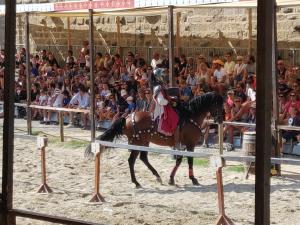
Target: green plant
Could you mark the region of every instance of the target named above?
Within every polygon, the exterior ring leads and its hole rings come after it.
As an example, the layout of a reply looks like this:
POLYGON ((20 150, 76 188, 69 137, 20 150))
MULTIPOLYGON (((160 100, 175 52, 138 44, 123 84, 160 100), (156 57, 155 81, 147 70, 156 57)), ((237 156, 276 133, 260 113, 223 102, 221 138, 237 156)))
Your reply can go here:
POLYGON ((243 165, 234 165, 232 166, 227 166, 225 169, 225 171, 231 172, 244 173, 245 171, 245 169, 243 165))

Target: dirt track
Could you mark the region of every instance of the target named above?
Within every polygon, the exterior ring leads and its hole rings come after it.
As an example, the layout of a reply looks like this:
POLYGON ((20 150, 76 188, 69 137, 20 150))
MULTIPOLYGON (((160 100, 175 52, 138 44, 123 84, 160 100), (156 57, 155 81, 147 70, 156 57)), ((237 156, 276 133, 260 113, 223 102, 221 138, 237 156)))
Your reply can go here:
MULTIPOLYGON (((40 165, 40 157, 34 141, 16 138, 15 143, 14 207, 97 222, 103 224, 135 225, 139 224, 148 225, 159 224, 163 225, 172 224, 180 225, 213 224, 217 216, 217 206, 216 183, 214 170, 209 167, 195 166, 195 174, 202 186, 197 187, 193 186, 187 176, 188 172, 186 162, 180 168, 176 177, 177 187, 167 185, 169 174, 174 162, 170 156, 150 155, 150 161, 160 174, 163 180, 163 185, 156 183, 155 178, 146 168, 141 161, 137 161, 136 168, 138 181, 142 184, 143 189, 135 189, 131 182, 127 162, 128 152, 112 150, 103 155, 101 171, 102 175, 101 191, 107 202, 100 204, 92 204, 88 202, 93 191, 93 180, 94 166, 93 162, 84 160, 83 155, 84 148, 76 146, 81 144, 72 142, 61 146, 54 138, 47 149, 48 183, 55 193, 49 194, 37 194, 36 192, 41 182, 40 165)), ((279 178, 272 178, 271 210, 272 224, 291 225, 298 225, 300 220, 300 168, 293 166, 284 166, 283 171, 284 176, 279 178)), ((254 224, 254 179, 252 175, 249 180, 244 180, 244 174, 225 169, 224 174, 225 202, 227 215, 237 224, 254 224)), ((49 223, 18 219, 18 224, 38 224, 45 225, 49 223)), ((24 125, 21 120, 19 128, 24 125)), ((74 136, 77 135, 76 131, 72 131, 74 136)), ((82 130, 78 131, 83 136, 82 130)))

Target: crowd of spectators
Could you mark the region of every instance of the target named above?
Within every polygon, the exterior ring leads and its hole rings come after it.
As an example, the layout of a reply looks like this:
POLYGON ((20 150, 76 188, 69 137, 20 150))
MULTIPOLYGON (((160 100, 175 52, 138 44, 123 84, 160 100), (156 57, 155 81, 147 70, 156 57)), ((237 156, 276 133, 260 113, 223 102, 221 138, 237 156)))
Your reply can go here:
MULTIPOLYGON (((230 121, 252 123, 256 122, 255 112, 256 88, 256 66, 255 57, 251 55, 234 55, 228 51, 224 56, 216 55, 210 60, 204 55, 199 55, 195 58, 182 55, 175 58, 175 75, 177 84, 180 89, 180 100, 186 102, 194 96, 198 96, 210 91, 218 90, 224 97, 225 120, 230 121)), ((129 52, 125 55, 113 54, 97 52, 94 63, 95 69, 95 77, 94 84, 96 95, 95 101, 97 122, 110 121, 117 115, 130 113, 134 111, 150 111, 153 104, 152 93, 153 86, 160 82, 168 84, 169 80, 168 72, 169 64, 168 53, 164 54, 154 53, 151 61, 147 62, 139 52, 129 52)), ((55 107, 64 107, 86 109, 90 108, 90 89, 92 84, 89 71, 91 65, 88 42, 84 42, 81 51, 73 53, 70 49, 66 54, 66 62, 59 64, 53 53, 43 50, 36 54, 30 54, 31 92, 31 98, 32 104, 55 107)), ((300 78, 298 74, 298 68, 293 65, 286 65, 280 58, 277 62, 278 89, 280 122, 292 125, 297 125, 300 103, 300 78)), ((18 71, 16 78, 16 93, 15 98, 16 102, 26 101, 26 49, 22 48, 16 55, 16 64, 18 71)), ((234 144, 234 136, 252 128, 229 125, 224 127, 225 137, 230 144, 234 144)), ((34 109, 32 115, 34 120, 38 120, 42 123, 48 124, 53 123, 53 112, 46 110, 38 110, 34 109)), ((81 113, 80 117, 74 113, 69 115, 69 126, 74 126, 77 120, 83 129, 88 129, 89 119, 88 114, 81 113)), ((1 95, 3 92, 3 71, 4 51, 0 52, 0 81, 1 95)), ((210 133, 215 133, 214 125, 207 125, 204 145, 208 146, 210 133)), ((18 117, 26 116, 25 108, 18 108, 18 117)))

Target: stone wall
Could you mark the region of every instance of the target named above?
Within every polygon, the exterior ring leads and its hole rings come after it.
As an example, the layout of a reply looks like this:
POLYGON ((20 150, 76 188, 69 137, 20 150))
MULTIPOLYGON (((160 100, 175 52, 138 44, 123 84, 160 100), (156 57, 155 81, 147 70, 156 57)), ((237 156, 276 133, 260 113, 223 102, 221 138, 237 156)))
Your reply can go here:
MULTIPOLYGON (((181 13, 180 26, 181 46, 186 47, 229 47, 229 40, 234 47, 247 47, 248 41, 248 14, 246 9, 195 9, 186 11, 181 13)), ((131 16, 121 17, 121 46, 136 46, 167 47, 168 33, 168 26, 166 14, 157 16, 131 16)), ((67 18, 62 18, 35 16, 30 17, 32 41, 39 47, 47 45, 57 45, 55 46, 67 45, 67 18)), ((284 48, 300 48, 300 8, 282 8, 277 12, 278 35, 279 47, 284 48)), ((116 18, 113 16, 95 16, 95 41, 97 45, 101 45, 105 43, 110 46, 114 46, 117 44, 116 29, 116 18)), ((88 40, 88 18, 78 18, 70 18, 72 34, 72 45, 80 45, 83 40, 88 40)), ((20 17, 17 21, 17 43, 23 43, 24 39, 24 18, 20 17)), ((253 9, 253 38, 255 47, 256 29, 256 13, 253 9)), ((33 2, 38 2, 41 0, 27 0, 33 2)), ((4 29, 2 24, 1 30, 4 29)))
MULTIPOLYGON (((195 9, 181 13, 180 26, 180 31, 182 46, 197 46, 208 47, 212 46, 227 47, 229 39, 236 47, 246 47, 248 36, 248 19, 247 10, 243 9, 195 9)), ((167 15, 161 15, 159 16, 148 16, 144 17, 140 16, 136 17, 133 16, 121 17, 121 21, 122 45, 126 46, 130 45, 149 46, 166 46, 168 35, 167 15)), ((278 37, 281 47, 299 47, 300 39, 300 8, 284 8, 279 10, 277 15, 278 27, 278 37)), ((46 32, 47 28, 63 33, 59 41, 62 44, 67 42, 63 40, 66 35, 67 23, 66 18, 57 18, 37 17, 33 16, 30 21, 32 25, 39 26, 46 32)), ((95 24, 96 30, 100 32, 104 37, 108 45, 116 45, 116 23, 115 17, 109 16, 99 17, 95 16, 95 24)), ((71 18, 71 27, 73 36, 76 36, 76 34, 88 29, 88 18, 71 18)), ((256 12, 253 10, 253 38, 256 39, 256 12)))

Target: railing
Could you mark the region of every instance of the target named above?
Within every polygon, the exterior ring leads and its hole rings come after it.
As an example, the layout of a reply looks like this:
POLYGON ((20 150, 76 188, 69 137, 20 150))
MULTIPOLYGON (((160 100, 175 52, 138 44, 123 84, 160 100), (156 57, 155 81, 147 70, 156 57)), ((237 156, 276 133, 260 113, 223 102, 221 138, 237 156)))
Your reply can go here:
MULTIPOLYGON (((119 48, 120 53, 124 60, 126 56, 128 51, 134 52, 139 52, 146 61, 149 62, 151 61, 153 53, 156 52, 160 53, 161 55, 165 55, 167 52, 167 48, 156 46, 129 46, 123 47, 111 46, 105 45, 95 45, 94 48, 95 52, 100 51, 102 54, 108 52, 113 55, 117 53, 119 48)), ((186 55, 188 57, 192 57, 196 59, 199 55, 204 55, 208 61, 212 60, 214 55, 224 56, 225 53, 233 50, 229 47, 181 47, 179 52, 186 55)), ((285 60, 287 64, 296 65, 300 65, 300 48, 292 48, 288 49, 283 48, 278 50, 278 55, 285 60)), ((62 55, 67 53, 68 49, 68 45, 61 45, 57 43, 53 45, 43 44, 36 44, 36 51, 44 49, 50 51, 56 50, 62 56, 63 60, 66 57, 62 55)), ((238 55, 242 55, 244 56, 248 54, 248 48, 235 48, 238 55)), ((72 49, 76 58, 82 47, 81 45, 72 45, 72 49)), ((21 44, 17 44, 18 48, 25 45, 21 44)), ((256 49, 253 50, 253 55, 256 55, 256 49)), ((60 60, 59 64, 63 63, 60 60)), ((98 32, 99 36, 102 35, 98 32)), ((55 40, 52 42, 56 43, 55 40)))

